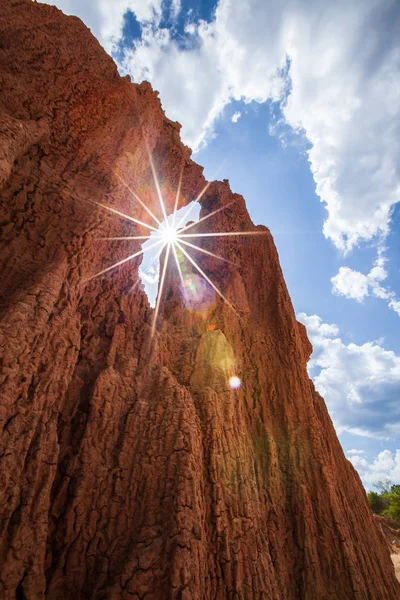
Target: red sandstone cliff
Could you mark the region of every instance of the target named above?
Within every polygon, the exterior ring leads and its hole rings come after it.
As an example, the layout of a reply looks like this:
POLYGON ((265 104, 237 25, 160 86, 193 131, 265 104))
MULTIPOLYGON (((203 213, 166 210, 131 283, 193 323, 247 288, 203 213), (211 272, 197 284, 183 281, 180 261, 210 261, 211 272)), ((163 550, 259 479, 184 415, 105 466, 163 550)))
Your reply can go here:
POLYGON ((270 233, 252 225, 242 198, 231 193, 227 182, 212 184, 202 199, 202 214, 236 201, 206 223, 213 230, 263 230, 266 234, 239 242, 233 239, 204 240, 204 246, 232 259, 234 266, 200 254, 196 259, 236 308, 236 314, 217 296, 201 311, 187 310, 179 294, 177 272, 170 264, 158 335, 151 341, 152 310, 138 283, 138 259, 88 283, 86 278, 140 248, 139 242, 105 243, 95 237, 144 233, 139 228, 84 201, 97 200, 147 221, 147 216, 114 174, 119 172, 156 212, 158 208, 145 148, 145 137, 157 162, 163 192, 171 212, 180 171, 183 165, 182 203, 191 201, 204 185, 202 169, 190 160, 190 151, 180 143, 179 125, 168 120, 149 84, 135 85, 118 75, 116 67, 82 23, 49 6, 25 0, 7 0, 0 5, 0 83, 1 311, 0 334, 2 353, 0 420, 0 598, 5 599, 149 599, 398 600, 400 593, 384 538, 375 525, 357 474, 344 457, 323 401, 307 378, 306 365, 311 349, 302 325, 297 324, 270 233), (230 390, 226 380, 234 372, 244 380, 240 390, 230 390))

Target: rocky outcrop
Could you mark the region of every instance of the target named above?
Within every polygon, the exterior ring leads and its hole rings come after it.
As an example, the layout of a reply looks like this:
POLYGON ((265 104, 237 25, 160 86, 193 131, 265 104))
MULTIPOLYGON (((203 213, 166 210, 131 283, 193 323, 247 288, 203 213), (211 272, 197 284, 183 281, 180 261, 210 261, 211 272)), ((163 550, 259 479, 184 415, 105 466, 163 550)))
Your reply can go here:
POLYGON ((379 530, 381 531, 385 538, 388 545, 392 560, 395 567, 396 577, 400 582, 400 523, 396 522, 389 518, 374 514, 374 517, 379 530))
MULTIPOLYGON (((172 211, 181 168, 183 172, 180 206, 194 199, 205 184, 201 168, 190 160, 190 150, 180 143, 179 125, 166 119, 156 95, 148 84, 134 85, 119 76, 115 66, 80 20, 65 16, 55 8, 25 0, 8 0, 0 5, 0 63, 1 335, 2 361, 0 417, 0 595, 2 599, 137 598, 308 600, 397 600, 399 591, 385 542, 374 522, 360 480, 342 452, 324 404, 307 377, 306 366, 311 350, 304 328, 296 322, 272 238, 266 228, 253 226, 242 198, 232 193, 227 182, 213 182, 201 199, 202 214, 222 208, 206 225, 214 231, 255 230, 265 234, 246 238, 203 239, 204 248, 230 258, 230 264, 200 253, 195 258, 235 310, 207 286, 186 305, 174 263, 169 263, 156 336, 151 337, 153 312, 138 280, 138 258, 98 278, 90 276, 140 249, 140 241, 110 242, 96 238, 144 234, 145 228, 110 214, 92 202, 102 202, 141 221, 149 221, 145 209, 134 200, 121 178, 161 217, 146 151, 146 142, 155 159, 168 212, 172 211), (235 391, 227 384, 232 374, 241 378, 242 386, 235 391)), ((203 286, 188 263, 183 274, 190 287, 203 286)))

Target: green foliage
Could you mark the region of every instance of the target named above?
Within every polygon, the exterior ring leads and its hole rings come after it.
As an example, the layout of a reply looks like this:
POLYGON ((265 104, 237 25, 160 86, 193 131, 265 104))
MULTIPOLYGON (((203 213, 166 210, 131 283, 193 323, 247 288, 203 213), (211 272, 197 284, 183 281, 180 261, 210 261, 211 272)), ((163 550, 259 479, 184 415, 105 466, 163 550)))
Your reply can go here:
POLYGON ((367 495, 371 509, 374 513, 388 517, 400 523, 400 485, 392 485, 387 481, 383 482, 379 482, 373 485, 379 492, 370 491, 367 495))
POLYGON ((396 521, 400 522, 400 485, 392 485, 389 495, 389 505, 387 509, 382 513, 386 516, 396 521))
POLYGON ((377 493, 378 492, 370 491, 367 495, 370 506, 372 511, 376 514, 381 515, 386 508, 388 508, 387 503, 386 501, 385 503, 386 498, 383 498, 382 495, 377 493))

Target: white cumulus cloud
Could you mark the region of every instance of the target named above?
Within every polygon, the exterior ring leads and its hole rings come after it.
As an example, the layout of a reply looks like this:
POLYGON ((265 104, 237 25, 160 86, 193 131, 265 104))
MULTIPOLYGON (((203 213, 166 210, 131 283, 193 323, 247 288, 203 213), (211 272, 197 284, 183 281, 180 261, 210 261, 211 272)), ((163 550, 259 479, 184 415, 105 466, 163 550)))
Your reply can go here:
POLYGON ((334 293, 361 302, 367 297, 371 295, 386 301, 389 307, 395 311, 400 317, 400 301, 396 299, 394 292, 382 286, 381 282, 387 278, 387 272, 385 268, 385 259, 380 257, 367 275, 347 267, 341 267, 336 275, 331 278, 334 293))
POLYGON ((324 398, 326 402, 338 433, 346 430, 352 433, 380 438, 393 438, 400 435, 400 358, 392 351, 386 350, 375 342, 368 342, 362 345, 343 343, 337 326, 324 323, 319 316, 301 313, 296 316, 305 325, 314 350, 309 365, 310 373, 313 378, 316 388, 324 398))
MULTIPOLYGON (((116 44, 122 35, 124 20, 124 15, 129 11, 135 14, 136 19, 142 24, 151 23, 156 26, 159 24, 162 12, 162 0, 58 0, 40 0, 44 3, 55 5, 62 10, 65 14, 77 16, 89 27, 106 50, 111 53, 116 44)), ((174 0, 172 9, 179 12, 180 6, 180 0, 174 0)))
MULTIPOLYGON (((132 10, 142 25, 142 36, 131 49, 124 48, 125 58, 120 68, 132 74, 135 81, 149 80, 160 93, 163 105, 169 118, 181 121, 183 140, 195 150, 212 138, 214 125, 224 109, 232 100, 264 102, 268 100, 281 102, 283 119, 295 130, 302 132, 310 142, 309 159, 317 193, 328 211, 323 233, 341 250, 347 251, 362 242, 384 236, 388 233, 392 208, 400 199, 400 76, 400 10, 397 0, 365 0, 359 2, 320 0, 287 0, 281 3, 270 0, 219 0, 210 22, 189 19, 183 35, 175 36, 172 30, 159 28, 163 6, 171 4, 161 0, 93 0, 89 2, 74 0, 55 0, 58 6, 70 13, 77 14, 90 26, 106 48, 110 49, 121 34, 124 12, 132 10)), ((179 11, 179 2, 174 0, 173 5, 179 11)))
POLYGON ((269 99, 282 101, 283 117, 292 128, 303 132, 311 143, 309 159, 318 194, 328 210, 323 232, 342 250, 348 250, 361 241, 388 234, 391 207, 399 201, 400 101, 400 44, 394 32, 400 21, 395 1, 367 0, 362 3, 340 1, 333 3, 324 0, 305 2, 290 0, 284 3, 256 0, 234 3, 230 0, 220 0, 211 23, 200 22, 192 28, 186 46, 172 38, 169 34, 149 27, 132 50, 127 53, 124 66, 138 80, 149 78, 161 94, 163 104, 170 116, 182 122, 184 140, 196 150, 210 138, 216 120, 231 99, 264 102, 269 99), (285 72, 285 64, 289 64, 287 77, 278 76, 285 72))
POLYGON ((374 485, 380 482, 389 482, 393 484, 400 484, 400 449, 393 453, 389 450, 384 450, 377 455, 371 463, 363 455, 363 451, 351 451, 347 452, 348 458, 358 472, 364 484, 367 489, 372 489, 374 485))

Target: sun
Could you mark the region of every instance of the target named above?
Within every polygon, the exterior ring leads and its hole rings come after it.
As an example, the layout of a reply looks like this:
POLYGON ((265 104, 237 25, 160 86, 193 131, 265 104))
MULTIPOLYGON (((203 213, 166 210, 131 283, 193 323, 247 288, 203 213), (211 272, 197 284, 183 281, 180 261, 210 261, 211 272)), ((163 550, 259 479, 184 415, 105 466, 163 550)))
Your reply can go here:
MULTIPOLYGON (((170 258, 173 257, 181 282, 183 282, 182 264, 178 258, 178 252, 187 261, 230 308, 235 311, 234 307, 214 283, 201 268, 188 250, 192 249, 225 262, 231 263, 230 260, 193 243, 197 239, 202 239, 212 237, 266 235, 267 231, 248 231, 206 232, 196 233, 190 232, 191 228, 231 206, 234 201, 211 212, 194 222, 188 222, 189 215, 193 208, 209 187, 210 182, 206 184, 200 193, 190 206, 180 221, 176 223, 176 218, 181 190, 182 172, 180 177, 175 200, 174 210, 169 222, 159 182, 150 151, 147 147, 149 160, 164 222, 162 223, 140 197, 123 179, 117 172, 116 175, 132 196, 144 209, 154 222, 154 225, 136 219, 102 203, 92 200, 83 200, 102 208, 121 218, 141 226, 149 230, 148 235, 131 236, 104 238, 96 238, 103 240, 138 240, 145 241, 151 239, 156 240, 146 250, 158 247, 160 253, 166 248, 165 257, 159 283, 159 290, 156 305, 154 309, 151 333, 154 337, 162 297, 167 268, 170 258)), ((107 273, 121 265, 138 257, 143 254, 144 248, 134 253, 91 276, 86 281, 107 273)), ((239 387, 235 378, 234 386, 239 387)))
POLYGON ((169 226, 162 227, 160 230, 160 234, 165 244, 170 244, 168 245, 176 244, 179 240, 179 231, 177 227, 171 226, 167 225, 169 226))

